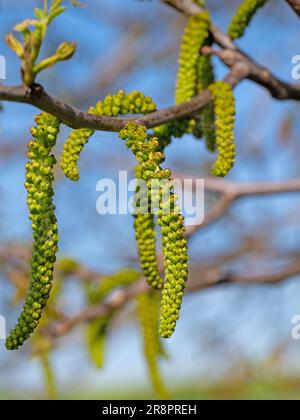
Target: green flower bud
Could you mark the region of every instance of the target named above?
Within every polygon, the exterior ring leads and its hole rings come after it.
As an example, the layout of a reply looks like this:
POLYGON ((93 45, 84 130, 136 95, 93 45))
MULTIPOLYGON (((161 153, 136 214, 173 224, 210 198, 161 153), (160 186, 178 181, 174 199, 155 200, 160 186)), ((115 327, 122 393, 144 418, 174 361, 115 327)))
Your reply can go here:
POLYGON ((63 42, 63 43, 59 45, 56 51, 55 56, 57 57, 57 61, 67 60, 73 56, 76 50, 76 43, 72 42, 63 42))
POLYGON ((10 33, 5 36, 5 40, 7 44, 16 54, 19 58, 23 59, 24 57, 24 50, 23 46, 20 41, 11 34, 10 33))

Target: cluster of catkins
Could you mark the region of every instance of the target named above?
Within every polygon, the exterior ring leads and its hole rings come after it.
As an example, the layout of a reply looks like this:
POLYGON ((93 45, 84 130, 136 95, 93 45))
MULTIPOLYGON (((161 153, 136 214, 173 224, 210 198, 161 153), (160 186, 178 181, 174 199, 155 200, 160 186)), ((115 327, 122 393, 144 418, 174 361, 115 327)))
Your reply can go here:
MULTIPOLYGON (((232 92, 232 87, 223 81, 215 82, 211 57, 202 54, 201 49, 205 46, 211 44, 210 29, 210 19, 208 11, 204 11, 196 15, 189 17, 182 39, 179 56, 179 65, 176 88, 175 99, 177 104, 190 100, 194 96, 202 92, 207 89, 211 92, 212 102, 204 107, 201 113, 199 122, 194 123, 193 134, 203 136, 208 150, 214 152, 216 148, 218 154, 216 162, 213 167, 213 173, 217 176, 225 176, 232 167, 234 162, 235 153, 234 134, 233 135, 235 113, 234 100, 232 92)), ((205 3, 202 1, 197 3, 202 7, 205 3)))
MULTIPOLYGON (((162 289, 160 333, 164 337, 170 337, 174 330, 179 314, 184 289, 187 278, 187 248, 184 236, 184 229, 183 218, 175 204, 175 197, 170 179, 171 171, 160 167, 165 158, 159 137, 147 134, 146 128, 130 121, 118 135, 126 142, 126 146, 132 151, 138 163, 137 172, 137 177, 144 180, 148 188, 140 193, 140 203, 134 215, 134 224, 139 255, 142 271, 147 281, 154 289, 162 289), (156 255, 155 228, 154 215, 161 228, 164 258, 165 262, 165 274, 164 279, 161 277, 156 255), (157 209, 152 212, 149 205, 150 201, 159 203, 157 209), (155 180, 159 183, 157 189, 152 187, 155 180)), ((124 91, 120 91, 115 95, 109 95, 90 110, 96 115, 114 116, 128 114, 146 114, 156 109, 155 105, 150 98, 139 92, 134 92, 126 95, 124 91)), ((65 175, 74 180, 79 178, 77 163, 79 155, 92 133, 90 130, 74 130, 70 135, 64 147, 60 163, 65 175)), ((182 130, 178 130, 180 135, 184 134, 182 130)), ((170 140, 171 131, 168 136, 170 140)))
MULTIPOLYGON (((192 97, 208 88, 208 86, 214 82, 214 74, 210 56, 201 55, 201 48, 211 44, 210 29, 210 18, 208 10, 203 12, 189 18, 182 38, 179 55, 179 64, 175 95, 175 102, 179 104, 192 99, 192 97)), ((200 124, 195 124, 191 131, 195 137, 204 137, 208 150, 215 151, 214 117, 214 113, 212 104, 208 104, 202 111, 200 118, 200 124)), ((197 3, 203 7, 205 3, 201 1, 197 3)))
MULTIPOLYGON (((134 219, 134 224, 141 266, 146 279, 153 286, 157 288, 162 288, 162 282, 156 261, 155 227, 153 214, 148 211, 148 193, 146 199, 147 203, 147 207, 146 211, 135 214, 134 219)), ((93 114, 98 115, 113 116, 131 114, 146 114, 153 111, 157 108, 150 98, 139 92, 135 91, 127 95, 124 91, 120 90, 116 95, 109 95, 103 101, 99 101, 94 108, 89 109, 93 114)), ((72 180, 79 179, 77 164, 81 151, 93 133, 93 131, 81 129, 72 132, 66 142, 61 156, 60 165, 66 176, 72 180)), ((142 147, 151 147, 151 143, 142 147)), ((143 178, 138 173, 137 178, 143 178)))
MULTIPOLYGON (((156 292, 160 298, 159 333, 164 338, 170 337, 174 331, 178 318, 188 274, 187 244, 185 237, 184 219, 177 205, 171 178, 171 171, 162 167, 165 157, 164 151, 175 136, 179 138, 188 133, 193 133, 196 138, 204 137, 208 149, 212 151, 217 150, 217 158, 213 168, 214 175, 225 176, 233 166, 235 154, 234 137, 233 132, 234 128, 235 108, 232 87, 223 81, 215 82, 211 58, 200 53, 203 47, 211 44, 209 12, 203 11, 197 15, 189 17, 180 47, 178 72, 175 97, 177 104, 188 101, 198 94, 209 89, 212 101, 202 111, 199 116, 173 121, 154 128, 152 133, 148 133, 145 127, 130 120, 118 134, 137 159, 136 177, 144 181, 147 187, 146 191, 141 191, 138 182, 136 190, 138 199, 134 216, 134 224, 138 250, 142 272, 148 283, 156 292), (155 220, 161 229, 162 245, 164 260, 164 276, 161 276, 161 268, 157 262, 155 220), (157 203, 152 209, 152 202, 157 203)), ((26 166, 26 188, 28 192, 28 203, 34 236, 30 287, 23 311, 16 326, 12 331, 6 342, 7 348, 16 349, 26 340, 37 326, 50 292, 58 239, 56 219, 54 214, 53 193, 53 167, 56 161, 51 151, 55 144, 59 128, 59 121, 50 115, 44 113, 36 117, 36 127, 32 128, 32 134, 34 139, 30 141, 28 154, 29 162, 26 166)), ((131 114, 147 114, 155 111, 156 107, 152 99, 137 91, 127 94, 121 90, 114 95, 110 95, 89 109, 90 113, 100 116, 117 116, 131 114)), ((64 146, 60 161, 61 169, 68 178, 76 182, 79 178, 77 163, 81 152, 94 131, 87 129, 79 129, 71 132, 64 146)), ((242 33, 257 8, 266 2, 246 0, 240 8, 230 27, 242 33)), ((93 346, 95 341, 105 336, 111 316, 89 325, 88 340, 93 346)), ((116 286, 115 279, 111 277, 103 282, 103 288, 94 299, 101 299, 116 286)), ((127 273, 123 279, 116 277, 119 284, 129 284, 133 278, 127 273)), ((195 0, 198 5, 204 6, 203 0, 195 0)), ((153 360, 153 355, 148 357, 153 360)))
MULTIPOLYGON (((148 135, 145 127, 130 122, 120 131, 119 136, 126 141, 126 145, 133 153, 138 163, 137 172, 137 178, 143 179, 148 187, 146 192, 141 191, 139 207, 134 215, 134 224, 139 255, 142 271, 148 283, 155 289, 163 289, 162 294, 160 332, 163 337, 170 337, 174 330, 179 314, 184 289, 187 278, 187 248, 184 236, 184 229, 183 218, 175 204, 175 197, 170 179, 171 173, 169 169, 162 169, 161 165, 165 158, 159 137, 148 135), (165 273, 164 280, 161 276, 156 257, 155 226, 154 216, 157 216, 157 222, 161 226, 163 249, 165 264, 165 273), (151 200, 158 203, 158 208, 153 212, 149 206, 151 200), (162 188, 153 189, 152 186, 155 179, 162 188), (161 199, 166 196, 166 201, 161 199), (155 193, 159 194, 156 198, 155 193)), ((134 92, 126 95, 124 91, 120 91, 115 95, 109 95, 89 111, 96 115, 114 116, 128 114, 146 114, 156 109, 155 105, 150 98, 139 92, 134 92)), ((77 163, 79 156, 85 144, 92 134, 92 130, 74 130, 70 135, 64 146, 60 164, 66 176, 74 180, 79 178, 77 163)), ((170 142, 171 130, 167 136, 170 142)), ((177 134, 183 135, 182 130, 177 134)))
MULTIPOLYGON (((161 228, 163 250, 165 266, 165 273, 164 280, 159 281, 155 279, 153 284, 152 277, 147 281, 155 288, 163 288, 160 315, 160 333, 162 337, 167 338, 171 336, 175 329, 176 323, 178 319, 188 272, 187 259, 188 261, 186 240, 184 237, 184 219, 175 203, 176 201, 171 179, 170 180, 171 172, 169 169, 162 169, 160 165, 165 159, 163 152, 159 151, 159 138, 147 135, 146 127, 140 126, 133 122, 129 122, 124 129, 121 130, 119 134, 122 139, 126 141, 126 145, 131 149, 140 165, 141 175, 151 192, 151 201, 158 204, 158 208, 152 209, 157 217, 157 221, 161 228), (154 183, 156 179, 158 188, 153 188, 154 183)), ((143 259, 143 253, 140 252, 140 258, 143 259)), ((155 260, 152 264, 156 264, 155 260)))

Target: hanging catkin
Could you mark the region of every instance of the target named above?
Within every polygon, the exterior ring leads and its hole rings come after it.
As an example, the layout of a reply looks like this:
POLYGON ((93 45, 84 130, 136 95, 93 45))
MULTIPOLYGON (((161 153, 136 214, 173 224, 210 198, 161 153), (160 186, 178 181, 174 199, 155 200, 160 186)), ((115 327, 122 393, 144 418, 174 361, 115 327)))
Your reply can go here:
POLYGON ((154 290, 148 293, 143 293, 137 296, 136 300, 137 312, 143 339, 143 345, 145 357, 147 363, 149 374, 154 390, 161 399, 170 399, 170 396, 163 382, 160 372, 158 363, 160 358, 166 356, 161 340, 158 334, 158 325, 159 309, 160 293, 154 290))
MULTIPOLYGON (((206 146, 208 150, 213 152, 215 149, 215 124, 214 126, 215 118, 213 106, 211 103, 204 107, 201 113, 201 127, 206 146)), ((197 85, 198 93, 200 93, 207 89, 215 80, 213 67, 212 62, 210 56, 205 56, 200 54, 198 61, 198 74, 197 85)), ((209 41, 205 42, 208 46, 209 41)))
POLYGON ((176 104, 180 104, 190 100, 194 96, 197 94, 197 68, 200 49, 205 43, 209 35, 210 20, 208 11, 203 11, 203 12, 189 18, 182 38, 179 55, 179 61, 175 97, 176 104))
POLYGON ((55 144, 59 129, 59 121, 54 117, 45 113, 43 113, 35 117, 36 127, 31 128, 31 133, 33 137, 28 146, 28 154, 29 161, 26 165, 26 179, 25 186, 28 193, 27 202, 30 213, 30 218, 32 222, 33 236, 34 239, 31 268, 31 277, 28 294, 21 314, 16 325, 5 342, 8 349, 16 349, 26 341, 38 325, 44 308, 49 297, 52 283, 54 265, 58 248, 58 235, 56 218, 54 213, 55 209, 53 202, 53 184, 54 178, 53 171, 53 167, 56 162, 55 158, 51 152, 55 144))
MULTIPOLYGON (((137 203, 138 207, 134 215, 134 221, 135 237, 137 244, 141 267, 146 280, 151 287, 155 289, 161 289, 163 286, 163 281, 157 266, 156 249, 156 240, 155 223, 153 215, 151 212, 151 206, 148 204, 152 201, 147 189, 147 191, 140 191, 137 183, 136 193, 138 193, 140 198, 139 202, 137 203)), ((138 180, 143 179, 143 171, 141 166, 136 166, 136 179, 138 180)))
MULTIPOLYGON (((184 219, 176 205, 176 200, 172 186, 171 175, 171 170, 159 167, 165 158, 163 153, 159 150, 159 139, 152 136, 148 136, 144 126, 140 126, 133 122, 129 122, 119 133, 120 137, 126 141, 127 147, 131 149, 140 165, 141 165, 143 178, 148 185, 155 180, 159 181, 160 189, 155 193, 159 194, 158 200, 159 204, 159 208, 156 213, 158 223, 161 227, 163 251, 164 256, 165 268, 164 285, 162 295, 160 323, 160 333, 162 337, 167 338, 171 336, 175 329, 176 323, 178 319, 188 272, 187 259, 187 245, 184 235, 184 219)), ((155 202, 155 200, 152 190, 151 195, 155 202)))
POLYGON ((246 29, 259 8, 263 7, 267 2, 269 0, 244 0, 238 7, 234 16, 229 26, 228 31, 229 36, 233 39, 236 39, 242 37, 246 29))
POLYGON ((215 163, 213 167, 213 173, 217 176, 224 177, 234 165, 235 155, 234 130, 235 116, 235 102, 233 94, 232 86, 223 81, 218 81, 209 86, 210 93, 211 92, 215 115, 216 137, 216 143, 218 155, 215 163))
MULTIPOLYGON (((85 333, 86 339, 86 344, 89 357, 94 366, 98 368, 102 368, 105 360, 105 354, 108 332, 109 334, 109 328, 117 310, 112 310, 107 313, 91 321, 87 324, 85 333)), ((98 304, 105 301, 106 297, 118 288, 126 287, 136 282, 141 276, 141 275, 138 271, 130 269, 124 269, 116 273, 104 277, 95 282, 88 282, 85 288, 87 297, 89 304, 98 304)))

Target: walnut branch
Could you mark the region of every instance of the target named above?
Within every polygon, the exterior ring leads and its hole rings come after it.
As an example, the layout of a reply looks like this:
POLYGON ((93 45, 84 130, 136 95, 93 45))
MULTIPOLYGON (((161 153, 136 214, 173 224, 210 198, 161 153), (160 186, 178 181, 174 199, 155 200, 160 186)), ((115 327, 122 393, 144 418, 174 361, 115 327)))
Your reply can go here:
POLYGON ((299 17, 300 17, 300 1, 298 0, 286 0, 287 2, 299 17))
POLYGON ((217 50, 208 46, 202 47, 202 53, 205 55, 214 55, 221 59, 224 64, 230 68, 235 68, 238 64, 241 68, 243 64, 244 74, 247 74, 246 78, 267 89, 274 99, 283 100, 288 98, 299 101, 300 97, 300 85, 296 84, 289 84, 278 79, 266 68, 259 65, 239 50, 223 49, 217 50))
MULTIPOLYGON (((74 328, 80 324, 88 322, 101 316, 107 315, 112 311, 123 308, 125 304, 142 292, 145 292, 150 289, 143 278, 133 285, 124 290, 113 294, 110 300, 105 303, 101 303, 88 307, 77 314, 63 319, 50 325, 43 330, 43 334, 53 340, 68 333, 74 328)), ((300 262, 294 262, 282 269, 270 273, 256 274, 251 275, 237 274, 222 272, 221 268, 205 268, 201 269, 201 277, 187 284, 187 293, 192 292, 200 291, 208 288, 225 284, 238 284, 242 285, 261 284, 276 284, 300 273, 300 262)))
MULTIPOLYGON (((0 85, 0 100, 5 101, 10 101, 29 104, 37 108, 50 113, 58 118, 64 123, 72 128, 89 128, 94 130, 113 131, 119 131, 128 122, 128 118, 120 118, 101 116, 97 116, 87 113, 69 105, 58 99, 51 96, 39 85, 34 85, 31 89, 21 86, 6 86, 0 85)), ((277 78, 268 70, 256 63, 249 57, 238 49, 230 37, 221 31, 214 25, 211 26, 211 32, 216 43, 225 50, 218 52, 206 50, 207 53, 213 53, 219 56, 231 69, 231 71, 225 80, 234 85, 244 78, 247 78, 266 88, 275 99, 289 99, 300 101, 300 86, 286 83, 277 78)), ((145 125, 148 129, 176 119, 188 117, 201 110, 210 100, 210 95, 208 91, 204 92, 194 97, 192 100, 185 103, 160 110, 134 120, 138 123, 145 125)), ((188 15, 193 15, 199 13, 202 9, 190 0, 161 0, 165 3, 188 15)))
MULTIPOLYGON (((94 130, 113 131, 118 131, 123 128, 126 123, 133 119, 101 116, 96 116, 82 111, 65 103, 62 101, 49 95, 40 85, 35 85, 29 89, 22 86, 2 86, 0 88, 0 100, 24 103, 32 105, 55 116, 61 121, 72 128, 89 128, 94 130)), ((210 100, 210 93, 207 91, 204 92, 194 97, 188 102, 160 110, 138 118, 134 119, 138 124, 145 125, 148 129, 176 119, 189 116, 201 110, 204 106, 208 104, 210 100)))
MULTIPOLYGON (((285 181, 257 182, 240 183, 228 181, 228 180, 213 178, 206 178, 204 181, 205 191, 210 192, 215 192, 221 194, 217 201, 206 214, 203 221, 198 225, 189 226, 186 232, 189 237, 199 230, 209 225, 224 215, 224 214, 235 201, 244 197, 266 195, 282 193, 300 193, 300 179, 294 179, 285 181)), ((196 179, 189 175, 181 174, 175 174, 174 176, 179 179, 196 179)))

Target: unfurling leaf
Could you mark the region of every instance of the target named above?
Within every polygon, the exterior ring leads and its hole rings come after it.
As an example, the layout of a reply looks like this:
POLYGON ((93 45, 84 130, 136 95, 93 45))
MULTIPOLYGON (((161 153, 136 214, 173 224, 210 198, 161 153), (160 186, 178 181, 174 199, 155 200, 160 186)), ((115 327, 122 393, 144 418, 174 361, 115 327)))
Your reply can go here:
POLYGON ((18 57, 22 59, 24 56, 24 50, 22 45, 20 41, 11 34, 7 34, 5 37, 5 40, 8 46, 15 52, 18 57))

